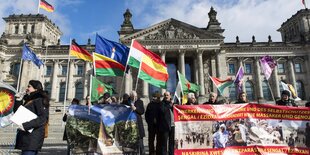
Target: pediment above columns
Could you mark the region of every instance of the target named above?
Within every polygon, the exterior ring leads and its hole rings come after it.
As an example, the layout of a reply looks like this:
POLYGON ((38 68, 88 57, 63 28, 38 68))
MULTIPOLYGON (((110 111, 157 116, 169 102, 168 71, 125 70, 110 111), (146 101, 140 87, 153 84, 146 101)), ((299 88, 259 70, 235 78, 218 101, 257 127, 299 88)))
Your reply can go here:
POLYGON ((224 37, 221 35, 215 33, 209 32, 204 29, 199 28, 183 22, 179 21, 175 19, 172 18, 154 25, 144 29, 137 31, 122 38, 120 38, 121 42, 125 43, 129 43, 132 39, 143 40, 141 41, 152 42, 177 42, 181 41, 184 42, 188 41, 193 42, 207 42, 208 40, 214 42, 223 42, 224 37))

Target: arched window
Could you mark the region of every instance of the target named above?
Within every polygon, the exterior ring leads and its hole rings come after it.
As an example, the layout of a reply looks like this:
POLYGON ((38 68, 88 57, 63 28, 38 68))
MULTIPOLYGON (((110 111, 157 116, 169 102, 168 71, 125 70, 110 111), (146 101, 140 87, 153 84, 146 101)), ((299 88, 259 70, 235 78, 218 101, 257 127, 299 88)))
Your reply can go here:
POLYGON ((47 91, 49 96, 51 96, 51 83, 50 82, 46 82, 45 84, 44 82, 44 90, 46 90, 47 91))
POLYGON ((75 92, 75 98, 79 99, 80 100, 84 99, 83 98, 83 95, 84 91, 83 93, 84 89, 83 84, 80 82, 78 82, 77 84, 76 82, 75 89, 76 87, 75 92))
POLYGON ((65 89, 66 84, 67 83, 63 82, 61 84, 60 82, 59 95, 59 102, 63 102, 65 97, 65 91, 66 87, 65 89))
POLYGON ((249 101, 253 101, 254 99, 254 91, 252 83, 249 81, 248 80, 245 84, 246 94, 247 94, 247 98, 249 101))
POLYGON ((264 99, 268 100, 269 101, 273 100, 272 99, 272 97, 268 83, 267 79, 266 81, 265 79, 262 83, 263 95, 264 99))
POLYGON ((18 34, 19 28, 19 26, 17 25, 15 25, 15 32, 13 33, 18 34))
POLYGON ((15 76, 17 78, 19 74, 20 64, 21 63, 13 63, 11 66, 10 70, 10 74, 15 76))
POLYGON ((237 99, 237 96, 236 87, 234 84, 230 86, 229 89, 229 97, 231 101, 233 101, 237 99))
MULTIPOLYGON (((168 81, 167 82, 167 91, 172 92, 174 92, 177 84, 177 74, 176 69, 177 71, 177 67, 176 65, 172 63, 168 63, 167 66, 169 77, 168 81)), ((155 89, 154 93, 156 91, 155 89)), ((150 84, 149 86, 151 86, 150 84)), ((151 91, 150 93, 152 93, 151 91)))
POLYGON ((305 99, 304 86, 302 82, 303 81, 296 81, 296 89, 298 97, 302 99, 305 99))

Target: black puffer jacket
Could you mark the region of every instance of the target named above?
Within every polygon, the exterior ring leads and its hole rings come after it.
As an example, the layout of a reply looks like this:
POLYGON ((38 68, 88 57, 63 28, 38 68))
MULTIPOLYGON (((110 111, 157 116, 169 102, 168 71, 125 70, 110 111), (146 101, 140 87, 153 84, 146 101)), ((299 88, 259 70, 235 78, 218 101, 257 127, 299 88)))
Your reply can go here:
POLYGON ((18 129, 16 139, 15 149, 26 150, 41 150, 43 144, 44 138, 44 133, 45 125, 48 119, 49 113, 49 109, 47 105, 44 105, 44 100, 46 103, 46 98, 43 92, 34 92, 29 95, 25 95, 22 101, 16 101, 14 107, 14 111, 16 111, 21 104, 34 113, 38 116, 37 118, 30 121, 22 124, 25 131, 18 129), (26 130, 32 129, 33 127, 33 131, 30 133, 26 130))

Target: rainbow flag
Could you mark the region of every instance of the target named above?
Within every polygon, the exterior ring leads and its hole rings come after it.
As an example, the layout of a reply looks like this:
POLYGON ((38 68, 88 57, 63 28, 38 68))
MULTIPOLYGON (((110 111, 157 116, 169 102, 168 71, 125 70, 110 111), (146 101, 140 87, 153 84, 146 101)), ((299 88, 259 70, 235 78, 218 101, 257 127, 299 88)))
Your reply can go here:
POLYGON ((125 68, 123 65, 112 59, 102 55, 94 52, 93 55, 93 59, 94 65, 95 75, 102 76, 123 76, 124 74, 125 68))
POLYGON ((137 68, 141 68, 139 69, 138 78, 139 78, 157 87, 164 88, 166 88, 167 81, 169 77, 167 70, 167 65, 163 62, 159 56, 152 52, 148 50, 135 40, 133 40, 132 43, 130 50, 128 62, 128 65, 137 68))
POLYGON ((50 4, 44 0, 40 0, 39 7, 40 8, 41 8, 49 12, 54 12, 54 7, 50 4))
POLYGON ((231 77, 228 78, 224 80, 218 79, 220 78, 212 77, 210 75, 210 78, 219 91, 221 95, 222 94, 223 94, 224 89, 227 87, 228 87, 234 83, 231 77))
POLYGON ((84 49, 80 46, 73 40, 72 41, 70 48, 70 55, 84 60, 87 61, 93 62, 92 56, 88 51, 84 49))

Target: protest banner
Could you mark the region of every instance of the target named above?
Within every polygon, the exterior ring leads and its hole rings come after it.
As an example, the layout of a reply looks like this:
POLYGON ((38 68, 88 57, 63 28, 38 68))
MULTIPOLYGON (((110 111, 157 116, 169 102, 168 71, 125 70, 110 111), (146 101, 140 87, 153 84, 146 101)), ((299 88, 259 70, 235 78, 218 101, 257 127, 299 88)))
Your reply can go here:
POLYGON ((76 105, 71 105, 69 108, 69 113, 66 126, 66 131, 68 139, 69 144, 73 153, 89 153, 112 154, 123 154, 127 152, 134 152, 136 148, 138 140, 138 136, 137 119, 135 113, 128 107, 124 105, 115 105, 108 104, 104 105, 100 105, 92 106, 89 111, 88 106, 76 105))
POLYGON ((178 105, 174 107, 175 129, 175 155, 203 155, 220 154, 228 155, 271 154, 287 154, 306 155, 310 154, 310 112, 309 108, 301 107, 294 107, 280 106, 265 104, 250 104, 210 105, 197 105, 193 106, 185 105, 178 105))

